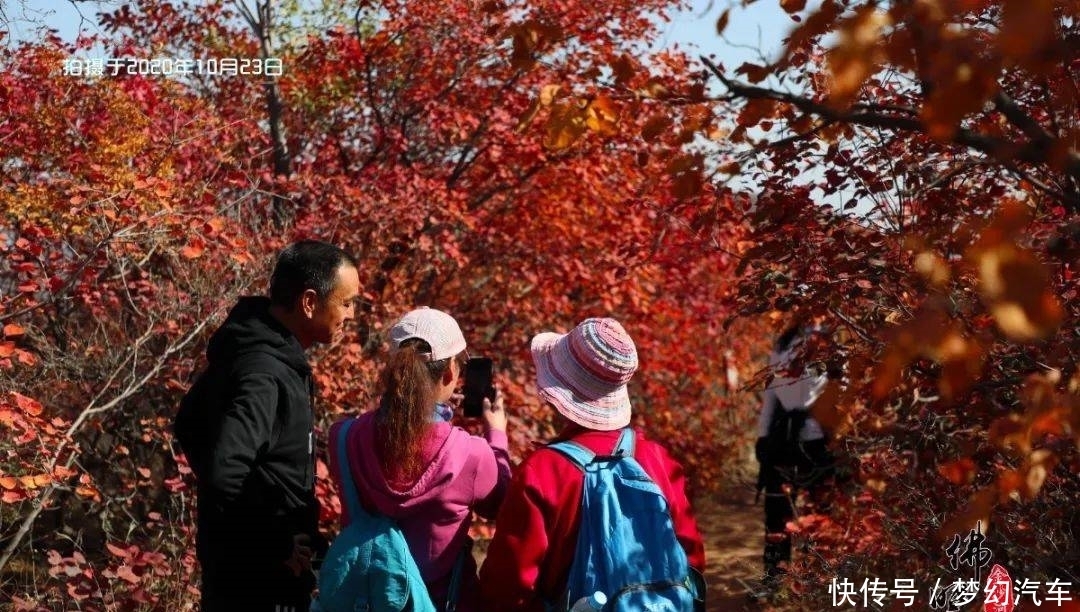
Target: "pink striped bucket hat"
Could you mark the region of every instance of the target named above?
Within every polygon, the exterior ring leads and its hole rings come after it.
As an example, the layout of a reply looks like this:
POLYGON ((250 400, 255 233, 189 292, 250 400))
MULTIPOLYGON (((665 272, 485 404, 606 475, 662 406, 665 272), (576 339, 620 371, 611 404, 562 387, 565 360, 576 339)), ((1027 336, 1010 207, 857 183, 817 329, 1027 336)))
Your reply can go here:
POLYGON ((639 365, 635 344, 621 324, 610 318, 588 318, 567 334, 547 332, 536 335, 531 341, 531 353, 537 369, 537 385, 541 397, 552 403, 561 414, 573 422, 589 429, 607 431, 622 428, 630 423, 631 413, 627 384, 639 365))

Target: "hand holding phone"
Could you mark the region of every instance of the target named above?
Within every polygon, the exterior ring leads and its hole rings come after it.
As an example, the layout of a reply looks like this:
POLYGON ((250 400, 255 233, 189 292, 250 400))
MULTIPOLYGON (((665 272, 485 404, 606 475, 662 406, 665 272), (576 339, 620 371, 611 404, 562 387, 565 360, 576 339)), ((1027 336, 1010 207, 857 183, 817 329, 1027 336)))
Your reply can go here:
POLYGON ((493 384, 493 363, 491 358, 483 357, 475 357, 469 359, 466 365, 464 374, 465 382, 462 404, 464 416, 472 418, 483 416, 483 401, 486 397, 489 401, 495 401, 495 390, 493 384))

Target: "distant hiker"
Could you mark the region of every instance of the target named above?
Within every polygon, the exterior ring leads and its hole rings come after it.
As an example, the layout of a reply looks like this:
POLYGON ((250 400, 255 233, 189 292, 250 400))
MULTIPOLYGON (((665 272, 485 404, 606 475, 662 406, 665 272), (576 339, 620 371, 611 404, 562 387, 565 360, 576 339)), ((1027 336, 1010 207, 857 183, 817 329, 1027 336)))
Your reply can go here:
POLYGON ((213 335, 206 350, 209 364, 184 398, 174 424, 174 432, 196 476, 198 500, 197 554, 202 570, 202 612, 306 612, 315 583, 311 559, 325 547, 317 529, 319 506, 314 489, 315 470, 313 416, 314 383, 305 350, 316 343, 331 343, 353 315, 360 284, 355 261, 340 248, 319 241, 302 241, 285 248, 279 255, 270 282, 269 297, 241 297, 223 324, 213 335))
POLYGON ((494 612, 534 612, 567 609, 581 598, 600 592, 608 599, 610 609, 686 610, 688 566, 703 572, 705 563, 703 542, 686 495, 683 471, 662 446, 629 427, 632 412, 626 384, 639 366, 636 347, 625 329, 612 318, 591 318, 578 325, 568 334, 542 333, 533 338, 531 348, 539 394, 556 411, 561 429, 554 442, 537 450, 518 468, 496 522, 496 531, 480 573, 485 607, 494 612), (602 474, 595 468, 620 470, 627 476, 642 471, 630 486, 619 484, 616 496, 585 487, 586 471, 577 461, 587 464, 589 476, 602 474), (609 513, 587 511, 594 502, 604 504, 609 513), (638 593, 645 599, 627 600, 622 596, 638 593), (670 601, 683 601, 683 607, 671 607, 670 601), (606 560, 594 553, 607 551, 606 560))
POLYGON ((806 339, 817 333, 816 329, 796 325, 789 328, 778 338, 769 359, 772 377, 765 390, 758 426, 758 437, 754 453, 759 463, 758 492, 765 491, 765 540, 763 560, 767 587, 774 587, 791 559, 791 535, 786 530, 786 525, 794 516, 794 501, 799 489, 815 489, 832 473, 833 460, 826 446, 825 433, 820 425, 809 413, 811 407, 822 393, 828 380, 827 368, 819 363, 809 364, 799 372, 791 372, 792 363, 806 339), (784 485, 790 485, 790 490, 785 492, 784 485))
MULTIPOLYGON (((367 512, 391 518, 400 528, 437 610, 444 610, 452 587, 457 593, 456 609, 460 612, 480 610, 478 581, 468 533, 474 512, 493 519, 505 495, 511 474, 506 430, 507 419, 502 396, 483 400, 484 437, 474 436, 450 423, 451 399, 462 376, 467 358, 465 339, 457 322, 448 313, 425 307, 405 314, 390 330, 391 355, 382 375, 383 391, 376 410, 334 424, 330 431, 331 448, 345 422, 353 423, 345 438, 349 465, 341 466, 335 453, 331 454, 331 472, 343 496, 342 469, 348 469, 357 490, 359 503, 367 512)), ((348 524, 352 517, 342 515, 343 524, 348 524)))

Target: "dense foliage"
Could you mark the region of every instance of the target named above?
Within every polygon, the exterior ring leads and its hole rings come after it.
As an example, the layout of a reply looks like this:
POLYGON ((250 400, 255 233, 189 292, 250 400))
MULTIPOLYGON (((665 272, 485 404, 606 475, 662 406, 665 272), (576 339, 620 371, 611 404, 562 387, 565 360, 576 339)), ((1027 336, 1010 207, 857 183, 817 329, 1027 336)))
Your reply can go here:
MULTIPOLYGON (((204 341, 238 294, 263 292, 274 252, 290 240, 312 236, 341 244, 359 258, 364 301, 355 326, 339 344, 315 351, 321 425, 370 407, 387 324, 415 304, 440 307, 458 316, 474 353, 494 355, 512 414, 513 453, 519 457, 551 433, 551 419, 530 388, 529 338, 538 331, 569 328, 587 316, 611 314, 623 321, 638 343, 643 369, 632 385, 640 424, 672 445, 700 491, 719 486, 725 462, 745 449, 754 398, 734 391, 753 370, 757 336, 748 343, 721 327, 736 259, 708 245, 733 243, 743 229, 737 223, 704 233, 685 212, 708 208, 719 219, 733 205, 699 180, 700 159, 689 156, 673 128, 698 129, 711 119, 703 102, 672 111, 660 94, 680 92, 686 57, 644 53, 669 2, 425 2, 388 2, 352 13, 279 4, 134 2, 102 17, 103 35, 70 45, 54 37, 0 48, 0 164, 0 229, 3 342, 0 346, 0 469, 3 590, 23 609, 53 609, 74 600, 84 609, 145 607, 174 610, 192 601, 192 479, 170 441, 169 424, 179 397, 202 364, 204 341), (106 63, 103 77, 76 76, 72 60, 100 57, 281 59, 278 78, 202 73, 163 77, 106 63)), ((321 462, 319 487, 327 530, 334 528, 339 507, 321 462)))
MULTIPOLYGON (((763 354, 772 336, 790 321, 819 319, 838 331, 808 355, 846 368, 815 408, 845 466, 827 513, 801 515, 790 527, 814 542, 813 554, 798 554, 784 608, 829 608, 829 579, 916 578, 923 603, 934 580, 955 580, 943 553, 952 536, 981 524, 988 547, 1015 579, 1079 581, 1080 397, 1077 257, 1080 253, 1080 5, 1074 0, 903 0, 887 3, 827 0, 808 12, 803 1, 781 1, 796 26, 781 59, 735 67, 651 49, 656 23, 679 6, 672 1, 402 0, 340 8, 297 2, 169 2, 141 0, 101 16, 103 34, 71 44, 52 37, 0 45, 0 591, 22 609, 173 609, 192 604, 192 480, 167 431, 177 400, 201 365, 204 341, 238 294, 263 292, 273 253, 291 239, 315 237, 340 243, 359 257, 364 305, 346 339, 315 351, 321 425, 370 407, 387 323, 414 305, 437 305, 459 317, 474 352, 495 356, 510 409, 515 457, 550 433, 550 420, 531 390, 527 346, 530 335, 604 313, 620 318, 637 341, 643 367, 631 386, 639 422, 676 452, 699 493, 731 483, 751 440, 763 354), (213 73, 66 75, 73 57, 280 59, 279 77, 213 73)), ((330 530, 339 510, 321 463, 319 488, 330 530)), ((740 26, 724 12, 717 29, 740 26)))

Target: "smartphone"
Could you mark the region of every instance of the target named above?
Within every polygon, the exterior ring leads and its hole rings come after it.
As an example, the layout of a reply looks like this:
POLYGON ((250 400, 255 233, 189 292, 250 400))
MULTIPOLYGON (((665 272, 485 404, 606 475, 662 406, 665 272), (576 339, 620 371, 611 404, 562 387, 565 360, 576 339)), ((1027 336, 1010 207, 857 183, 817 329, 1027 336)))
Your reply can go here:
POLYGON ((493 362, 491 358, 483 357, 473 357, 467 361, 465 372, 464 397, 462 401, 463 414, 467 417, 478 417, 482 415, 484 397, 494 402, 495 396, 495 390, 493 384, 493 362))

